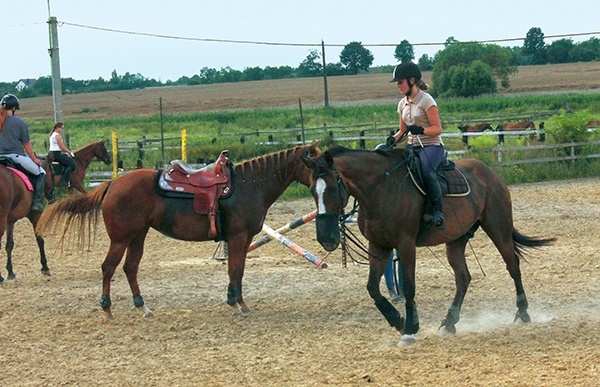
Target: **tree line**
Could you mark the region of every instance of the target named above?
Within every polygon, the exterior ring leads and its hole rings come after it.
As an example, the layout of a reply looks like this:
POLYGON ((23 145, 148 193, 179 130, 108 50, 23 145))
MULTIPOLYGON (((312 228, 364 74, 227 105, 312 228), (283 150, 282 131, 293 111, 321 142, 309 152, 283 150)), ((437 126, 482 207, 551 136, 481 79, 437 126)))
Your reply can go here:
MULTIPOLYGON (((417 62, 422 71, 432 70, 432 95, 440 97, 473 97, 479 95, 496 93, 498 82, 503 89, 509 87, 509 77, 516 72, 518 66, 591 61, 600 60, 600 39, 593 37, 588 40, 577 43, 569 38, 558 39, 549 44, 545 44, 543 31, 538 27, 533 27, 528 31, 522 46, 506 47, 495 44, 484 44, 476 42, 461 42, 452 37, 447 38, 443 49, 437 52, 433 57, 423 54, 417 62)), ((351 75, 370 71, 374 58, 372 53, 360 42, 354 41, 347 44, 341 51, 338 62, 326 64, 324 73, 320 52, 312 49, 307 56, 297 67, 288 66, 270 67, 248 67, 243 70, 239 70, 228 67, 218 69, 202 67, 198 73, 191 76, 183 76, 175 81, 168 80, 163 82, 137 74, 126 73, 120 76, 114 69, 110 79, 77 80, 70 78, 61 78, 63 94, 136 89, 149 87, 194 85, 290 78, 328 76, 351 75)), ((16 83, 0 83, 0 90, 13 93, 22 98, 48 95, 52 95, 52 81, 50 76, 38 78, 32 87, 16 90, 16 83)), ((398 62, 415 61, 413 44, 406 40, 402 40, 395 48, 393 56, 398 62)), ((378 67, 379 71, 391 71, 393 65, 378 67)))

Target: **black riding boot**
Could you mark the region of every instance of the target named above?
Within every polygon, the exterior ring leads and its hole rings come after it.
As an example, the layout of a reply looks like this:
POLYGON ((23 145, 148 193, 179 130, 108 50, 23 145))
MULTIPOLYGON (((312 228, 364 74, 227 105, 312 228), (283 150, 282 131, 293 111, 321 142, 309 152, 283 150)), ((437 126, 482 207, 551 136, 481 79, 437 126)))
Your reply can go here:
POLYGON ((436 172, 432 172, 429 174, 423 176, 426 192, 427 190, 427 195, 433 208, 433 215, 427 214, 424 216, 424 220, 429 223, 430 222, 437 227, 444 228, 444 219, 442 207, 442 192, 438 178, 436 172))
POLYGON ((38 212, 42 212, 44 209, 44 205, 41 198, 44 191, 44 187, 46 178, 46 174, 41 174, 31 178, 34 190, 33 195, 32 206, 31 211, 38 212))

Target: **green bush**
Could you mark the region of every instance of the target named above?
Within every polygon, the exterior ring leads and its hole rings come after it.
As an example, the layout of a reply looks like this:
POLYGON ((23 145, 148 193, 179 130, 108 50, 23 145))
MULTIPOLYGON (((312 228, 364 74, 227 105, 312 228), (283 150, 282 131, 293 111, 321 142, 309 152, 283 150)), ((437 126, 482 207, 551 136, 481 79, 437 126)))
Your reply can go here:
POLYGON ((590 133, 587 130, 586 124, 588 121, 588 116, 580 112, 572 114, 563 113, 559 115, 551 118, 551 125, 545 130, 556 143, 581 142, 588 141, 590 137, 590 133))

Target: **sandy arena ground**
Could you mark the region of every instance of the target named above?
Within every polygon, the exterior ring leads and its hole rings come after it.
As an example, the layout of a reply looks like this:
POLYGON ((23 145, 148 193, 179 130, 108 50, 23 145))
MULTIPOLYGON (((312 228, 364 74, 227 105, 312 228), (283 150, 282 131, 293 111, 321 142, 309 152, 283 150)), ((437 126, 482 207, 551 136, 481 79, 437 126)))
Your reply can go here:
MULTIPOLYGON (((102 225, 91 251, 56 250, 57 237, 45 238, 52 277, 41 276, 36 244, 27 220, 17 222, 13 265, 19 280, 7 282, 0 287, 0 367, 2 384, 19 386, 92 385, 140 386, 321 385, 406 385, 587 386, 598 385, 600 378, 600 178, 511 186, 516 227, 526 235, 558 237, 557 245, 533 251, 521 265, 533 323, 521 327, 511 324, 516 310, 513 284, 497 251, 485 234, 479 230, 466 254, 473 278, 455 338, 442 338, 435 333, 454 295, 454 280, 445 261, 443 248, 418 249, 417 294, 421 326, 416 345, 406 348, 396 346, 400 337, 384 320, 366 293, 367 267, 362 265, 342 266, 340 249, 327 257, 328 269, 316 269, 309 262, 274 241, 253 252, 247 262, 243 295, 254 313, 245 318, 234 318, 226 304, 227 264, 212 257, 218 244, 181 242, 150 232, 138 279, 146 302, 156 317, 146 319, 133 306, 132 298, 122 269, 115 274, 112 290, 114 321, 106 321, 99 305, 101 286, 101 264, 109 243, 102 225), (474 251, 486 275, 480 270, 474 251)), ((266 222, 275 229, 314 209, 309 199, 275 203, 266 222)), ((321 258, 327 256, 316 240, 312 223, 288 233, 289 238, 321 258)), ((1 272, 6 278, 5 253, 2 249, 1 272)))

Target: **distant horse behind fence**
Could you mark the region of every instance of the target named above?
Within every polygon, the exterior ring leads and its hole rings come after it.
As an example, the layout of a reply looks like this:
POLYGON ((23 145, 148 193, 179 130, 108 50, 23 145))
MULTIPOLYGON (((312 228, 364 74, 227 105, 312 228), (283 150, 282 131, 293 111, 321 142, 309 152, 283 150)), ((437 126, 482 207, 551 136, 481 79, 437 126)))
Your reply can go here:
MULTIPOLYGON (((522 121, 524 122, 510 123, 499 124, 496 128, 497 131, 500 132, 523 131, 529 129, 536 129, 534 122, 530 121, 522 121)), ((499 133, 498 138, 498 143, 504 143, 504 135, 499 133)), ((531 134, 530 139, 534 139, 536 135, 531 134)))
MULTIPOLYGON (((483 124, 471 125, 464 124, 458 126, 459 130, 464 134, 465 133, 472 133, 483 132, 487 130, 493 131, 494 129, 490 124, 486 123, 481 123, 483 124)), ((463 136, 462 141, 464 145, 468 145, 468 136, 463 136)))

